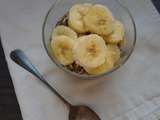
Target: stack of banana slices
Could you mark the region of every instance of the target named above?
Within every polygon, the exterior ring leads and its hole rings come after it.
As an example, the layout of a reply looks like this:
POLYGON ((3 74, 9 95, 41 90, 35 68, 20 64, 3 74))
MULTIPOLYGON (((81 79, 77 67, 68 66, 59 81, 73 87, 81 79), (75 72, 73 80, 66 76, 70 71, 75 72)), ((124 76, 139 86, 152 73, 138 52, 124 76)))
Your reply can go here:
POLYGON ((84 4, 77 4, 73 6, 72 7, 69 11, 68 16, 68 25, 59 25, 54 28, 52 35, 51 47, 54 55, 57 60, 64 66, 73 65, 71 64, 76 64, 82 68, 87 74, 92 75, 97 75, 105 73, 111 70, 112 70, 115 65, 120 59, 120 55, 121 51, 118 45, 124 43, 124 38, 125 32, 124 27, 122 23, 115 19, 110 10, 105 6, 98 4, 93 5, 93 4, 86 3, 84 4))

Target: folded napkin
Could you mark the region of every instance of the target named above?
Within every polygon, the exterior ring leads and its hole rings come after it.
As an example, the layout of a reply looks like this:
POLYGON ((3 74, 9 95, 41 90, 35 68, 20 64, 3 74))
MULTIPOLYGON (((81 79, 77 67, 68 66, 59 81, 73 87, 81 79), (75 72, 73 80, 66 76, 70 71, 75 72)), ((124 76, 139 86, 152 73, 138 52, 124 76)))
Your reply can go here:
POLYGON ((137 42, 135 50, 131 57, 125 65, 111 75, 94 80, 82 80, 73 77, 65 73, 54 65, 47 55, 42 44, 41 31, 43 21, 46 13, 50 7, 54 2, 54 0, 0 0, 0 28, 3 46, 16 93, 20 106, 22 114, 24 120, 68 120, 68 111, 65 105, 49 90, 33 76, 18 66, 10 60, 9 55, 12 49, 19 48, 24 50, 31 60, 43 74, 51 85, 57 89, 67 100, 74 104, 84 104, 88 105, 99 114, 102 120, 160 120, 160 41, 160 17, 158 13, 155 9, 150 0, 121 0, 121 2, 129 8, 136 22, 137 30, 137 42))

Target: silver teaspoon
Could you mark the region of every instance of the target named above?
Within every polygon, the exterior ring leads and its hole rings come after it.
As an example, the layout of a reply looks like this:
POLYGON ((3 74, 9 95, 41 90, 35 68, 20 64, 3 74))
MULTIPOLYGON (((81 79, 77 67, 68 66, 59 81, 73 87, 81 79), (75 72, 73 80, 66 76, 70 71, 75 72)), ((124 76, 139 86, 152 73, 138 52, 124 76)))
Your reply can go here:
POLYGON ((91 109, 87 106, 83 105, 73 105, 70 103, 55 90, 44 78, 40 73, 30 61, 27 57, 22 50, 15 50, 10 53, 10 55, 11 59, 16 63, 22 67, 26 70, 31 73, 39 79, 37 80, 39 80, 47 86, 51 91, 57 95, 57 98, 58 96, 69 109, 69 120, 101 120, 97 114, 91 109))

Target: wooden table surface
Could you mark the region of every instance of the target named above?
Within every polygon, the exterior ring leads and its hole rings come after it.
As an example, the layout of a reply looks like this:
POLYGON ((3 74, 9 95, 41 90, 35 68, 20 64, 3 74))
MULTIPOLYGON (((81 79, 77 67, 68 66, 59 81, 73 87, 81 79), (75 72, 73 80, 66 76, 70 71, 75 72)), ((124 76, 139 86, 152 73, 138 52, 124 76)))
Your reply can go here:
MULTIPOLYGON (((17 100, 14 89, 11 78, 9 74, 8 68, 6 63, 4 54, 3 49, 1 45, 1 40, 0 42, 0 120, 22 120, 22 118, 18 102, 17 101, 17 100)), ((159 11, 160 13, 160 0, 153 0, 153 2, 156 7, 159 11)))
POLYGON ((14 90, 14 89, 11 78, 9 74, 9 73, 5 59, 4 53, 0 42, 0 120, 22 120, 21 114, 18 103, 16 97, 14 90))

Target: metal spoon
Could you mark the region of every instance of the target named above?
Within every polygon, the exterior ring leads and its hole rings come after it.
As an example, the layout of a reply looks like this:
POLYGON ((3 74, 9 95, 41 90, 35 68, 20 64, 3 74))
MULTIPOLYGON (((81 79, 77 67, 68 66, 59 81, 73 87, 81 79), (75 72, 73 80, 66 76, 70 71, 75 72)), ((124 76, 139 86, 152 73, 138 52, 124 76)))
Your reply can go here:
POLYGON ((10 53, 10 55, 11 59, 16 63, 22 67, 26 70, 31 73, 35 76, 43 83, 53 92, 65 103, 63 104, 66 104, 69 109, 69 120, 100 120, 99 116, 91 109, 88 106, 80 105, 75 106, 71 104, 66 100, 49 84, 39 72, 32 64, 22 50, 15 50, 10 53))

